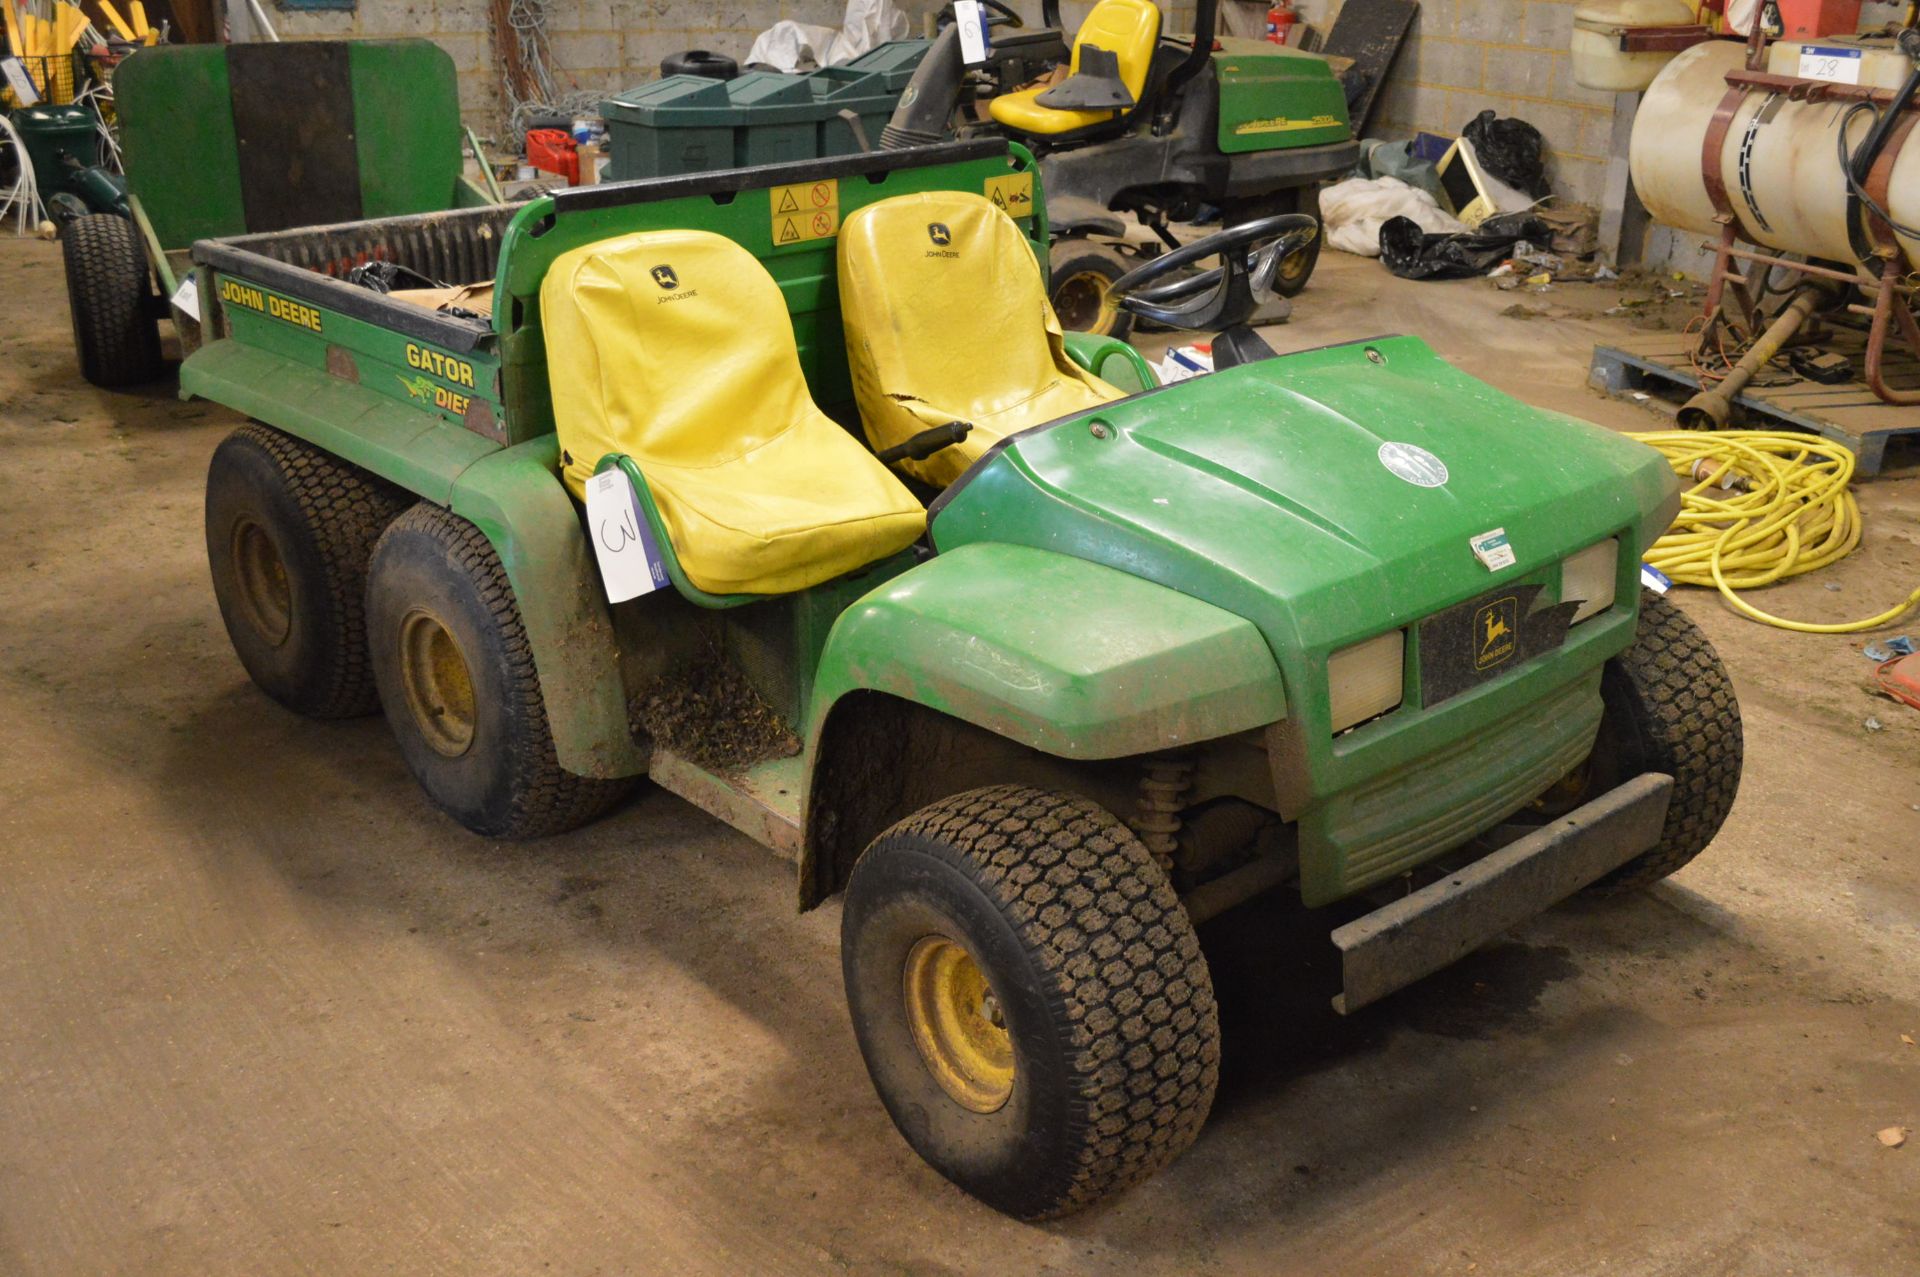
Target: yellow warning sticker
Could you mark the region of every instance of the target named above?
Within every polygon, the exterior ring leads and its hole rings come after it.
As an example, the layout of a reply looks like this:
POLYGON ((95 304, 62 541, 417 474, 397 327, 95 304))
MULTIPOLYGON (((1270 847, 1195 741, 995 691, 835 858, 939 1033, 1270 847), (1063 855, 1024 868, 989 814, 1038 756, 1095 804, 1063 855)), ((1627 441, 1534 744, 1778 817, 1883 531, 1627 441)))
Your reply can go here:
POLYGON ((1031 171, 988 178, 984 185, 984 194, 989 201, 1011 217, 1018 218, 1030 215, 1033 211, 1033 180, 1031 171))
POLYGON ((824 181, 777 186, 770 189, 771 231, 773 243, 778 246, 834 237, 839 228, 838 187, 837 178, 824 181))

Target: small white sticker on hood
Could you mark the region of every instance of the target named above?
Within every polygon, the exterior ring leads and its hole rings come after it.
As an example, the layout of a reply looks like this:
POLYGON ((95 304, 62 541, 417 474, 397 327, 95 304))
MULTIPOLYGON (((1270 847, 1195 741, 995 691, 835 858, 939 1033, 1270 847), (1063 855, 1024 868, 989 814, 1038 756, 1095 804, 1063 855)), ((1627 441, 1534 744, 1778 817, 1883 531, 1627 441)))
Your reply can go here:
POLYGON ((1440 487, 1448 481, 1449 473, 1445 464, 1431 452, 1417 445, 1399 442, 1387 442, 1380 445, 1377 455, 1383 466, 1396 476, 1409 483, 1426 488, 1440 487))

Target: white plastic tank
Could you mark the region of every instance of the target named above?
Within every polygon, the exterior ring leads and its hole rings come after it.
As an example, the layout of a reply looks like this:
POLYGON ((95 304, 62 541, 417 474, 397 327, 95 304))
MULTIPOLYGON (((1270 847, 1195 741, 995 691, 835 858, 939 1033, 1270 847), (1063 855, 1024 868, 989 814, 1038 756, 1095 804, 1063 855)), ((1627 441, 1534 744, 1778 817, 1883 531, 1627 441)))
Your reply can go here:
MULTIPOLYGON (((1720 150, 1720 170, 1732 208, 1745 238, 1772 249, 1844 262, 1859 260, 1849 234, 1848 188, 1838 151, 1838 133, 1850 102, 1793 102, 1781 94, 1750 88, 1738 107, 1720 150)), ((1719 39, 1692 47, 1677 56, 1645 92, 1636 117, 1630 150, 1631 173, 1638 196, 1657 221, 1715 238, 1720 233, 1704 176, 1703 150, 1710 120, 1728 90, 1725 74, 1744 65, 1745 46, 1719 39)), ((1920 220, 1920 131, 1916 129, 1897 152, 1887 205, 1894 219, 1911 226, 1920 220)), ((1873 114, 1859 110, 1848 123, 1848 152, 1855 150, 1873 127, 1873 114)), ((1900 240, 1910 266, 1920 267, 1920 241, 1900 240)))
POLYGON ((1687 25, 1696 22, 1694 7, 1685 0, 1588 0, 1575 9, 1570 51, 1574 80, 1583 87, 1604 91, 1639 91, 1645 89, 1675 55, 1669 52, 1623 52, 1618 45, 1623 32, 1642 28, 1687 25))

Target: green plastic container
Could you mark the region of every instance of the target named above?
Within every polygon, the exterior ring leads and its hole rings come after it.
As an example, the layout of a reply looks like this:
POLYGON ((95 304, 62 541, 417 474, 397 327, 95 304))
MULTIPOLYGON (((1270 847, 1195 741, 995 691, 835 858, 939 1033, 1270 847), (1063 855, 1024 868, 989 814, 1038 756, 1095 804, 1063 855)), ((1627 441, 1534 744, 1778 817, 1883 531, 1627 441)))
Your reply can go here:
POLYGON ((902 41, 878 47, 852 64, 795 75, 776 72, 749 72, 727 82, 689 75, 671 76, 626 92, 601 104, 611 151, 606 177, 610 180, 630 180, 853 154, 863 149, 859 135, 841 112, 853 111, 868 146, 877 147, 881 131, 926 48, 927 41, 902 41))
POLYGON ((100 162, 100 141, 93 112, 85 107, 69 105, 43 105, 13 110, 10 117, 21 138, 43 194, 68 190, 75 171, 63 161, 70 156, 83 170, 100 162))

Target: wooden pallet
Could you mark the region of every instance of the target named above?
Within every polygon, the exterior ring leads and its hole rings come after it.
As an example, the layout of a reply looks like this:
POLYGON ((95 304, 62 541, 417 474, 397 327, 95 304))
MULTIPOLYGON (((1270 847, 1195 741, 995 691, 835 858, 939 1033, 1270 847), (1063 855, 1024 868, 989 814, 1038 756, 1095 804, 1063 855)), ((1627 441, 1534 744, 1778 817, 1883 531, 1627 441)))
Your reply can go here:
MULTIPOLYGON (((1866 478, 1881 472, 1888 442, 1896 438, 1920 439, 1920 407, 1896 407, 1881 402, 1863 382, 1864 335, 1841 331, 1823 346, 1852 359, 1856 381, 1829 385, 1801 380, 1779 385, 1752 387, 1735 399, 1735 424, 1756 428, 1795 428, 1812 432, 1846 445, 1857 454, 1857 474, 1866 478)), ((1660 333, 1594 349, 1589 384, 1618 396, 1638 391, 1678 400, 1689 397, 1701 387, 1689 353, 1692 338, 1676 333, 1660 333)), ((1920 362, 1902 349, 1888 354, 1888 384, 1895 390, 1920 389, 1920 362)))

